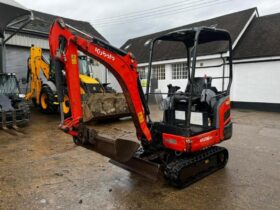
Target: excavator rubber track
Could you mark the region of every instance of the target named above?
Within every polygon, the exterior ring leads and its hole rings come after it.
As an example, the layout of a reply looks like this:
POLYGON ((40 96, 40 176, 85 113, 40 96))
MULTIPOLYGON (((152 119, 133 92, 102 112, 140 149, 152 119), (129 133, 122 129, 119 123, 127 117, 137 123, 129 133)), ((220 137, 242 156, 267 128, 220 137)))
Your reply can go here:
POLYGON ((164 171, 164 175, 169 184, 177 188, 183 188, 188 186, 218 170, 224 168, 227 163, 228 159, 228 150, 222 147, 214 146, 207 149, 196 153, 190 156, 191 157, 186 157, 179 159, 173 161, 168 164, 167 165, 164 171))

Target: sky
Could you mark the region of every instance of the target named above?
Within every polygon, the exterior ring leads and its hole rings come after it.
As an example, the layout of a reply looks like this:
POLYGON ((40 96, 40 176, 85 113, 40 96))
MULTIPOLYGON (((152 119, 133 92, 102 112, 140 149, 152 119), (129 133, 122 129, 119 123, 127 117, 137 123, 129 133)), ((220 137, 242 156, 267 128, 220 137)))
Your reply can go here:
POLYGON ((69 18, 86 21, 90 22, 94 28, 102 34, 109 42, 118 47, 122 46, 128 39, 133 38, 160 31, 219 16, 253 7, 257 7, 260 15, 261 16, 280 12, 280 1, 272 0, 123 0, 119 1, 115 0, 63 0, 16 0, 17 2, 30 9, 69 18))

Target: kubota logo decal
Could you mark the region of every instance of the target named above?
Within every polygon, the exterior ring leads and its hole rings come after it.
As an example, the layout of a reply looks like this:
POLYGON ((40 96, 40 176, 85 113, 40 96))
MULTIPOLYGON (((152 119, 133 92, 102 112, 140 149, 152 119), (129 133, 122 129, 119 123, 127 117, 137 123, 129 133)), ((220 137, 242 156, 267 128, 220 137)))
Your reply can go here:
POLYGON ((140 123, 144 122, 144 117, 142 112, 139 112, 138 114, 138 118, 140 123))
POLYGON ((165 142, 171 144, 175 144, 178 142, 174 139, 170 138, 168 138, 164 139, 165 142))
POLYGON ((115 61, 115 57, 111 54, 106 52, 105 51, 100 49, 96 47, 95 48, 95 52, 99 55, 106 58, 111 60, 114 61, 115 61))
POLYGON ((210 136, 206 136, 208 137, 204 137, 200 139, 200 142, 205 142, 210 140, 214 137, 210 136))

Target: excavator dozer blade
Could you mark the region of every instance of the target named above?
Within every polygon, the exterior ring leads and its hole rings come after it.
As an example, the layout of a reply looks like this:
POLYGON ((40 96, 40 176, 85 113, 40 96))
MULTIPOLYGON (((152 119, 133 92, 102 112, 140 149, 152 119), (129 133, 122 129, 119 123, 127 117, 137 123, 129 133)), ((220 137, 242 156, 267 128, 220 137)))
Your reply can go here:
POLYGON ((155 163, 141 158, 139 157, 133 156, 131 159, 125 162, 119 162, 115 160, 111 159, 109 162, 119 167, 124 169, 135 173, 140 175, 153 181, 157 181, 159 177, 160 172, 161 172, 160 168, 160 164, 155 163))
POLYGON ((136 142, 131 140, 118 138, 117 139, 113 139, 109 137, 102 135, 97 134, 97 133, 93 131, 95 130, 85 129, 83 133, 85 135, 81 135, 79 136, 83 136, 84 140, 82 138, 81 141, 83 142, 87 142, 90 144, 86 144, 85 147, 105 156, 111 159, 113 159, 120 162, 125 162, 132 158, 135 153, 139 147, 139 143, 136 142))
POLYGON ((81 125, 79 129, 79 133, 78 135, 82 144, 86 142, 85 147, 94 151, 106 157, 110 158, 110 162, 120 167, 133 172, 141 175, 156 182, 160 169, 160 165, 148 160, 147 158, 141 158, 141 153, 138 152, 141 151, 139 143, 135 141, 129 139, 119 138, 114 138, 107 136, 103 134, 99 134, 94 128, 89 125, 81 125))

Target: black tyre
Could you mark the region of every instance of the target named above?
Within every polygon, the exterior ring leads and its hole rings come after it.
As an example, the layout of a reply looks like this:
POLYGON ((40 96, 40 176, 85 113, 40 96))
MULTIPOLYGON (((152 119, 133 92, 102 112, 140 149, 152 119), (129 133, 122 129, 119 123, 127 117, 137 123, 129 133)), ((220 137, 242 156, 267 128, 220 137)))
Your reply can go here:
POLYGON ((54 94, 50 87, 48 86, 43 86, 41 90, 40 99, 40 108, 42 112, 46 114, 50 114, 57 113, 58 106, 54 104, 55 100, 54 94))
POLYGON ((73 142, 78 146, 79 146, 83 145, 80 139, 76 137, 73 137, 73 142))
POLYGON ((36 101, 36 98, 32 98, 32 103, 34 107, 38 107, 38 105, 36 101))
POLYGON ((64 117, 67 118, 71 116, 71 112, 70 101, 69 96, 66 94, 63 99, 62 106, 63 110, 62 110, 64 114, 64 117))

